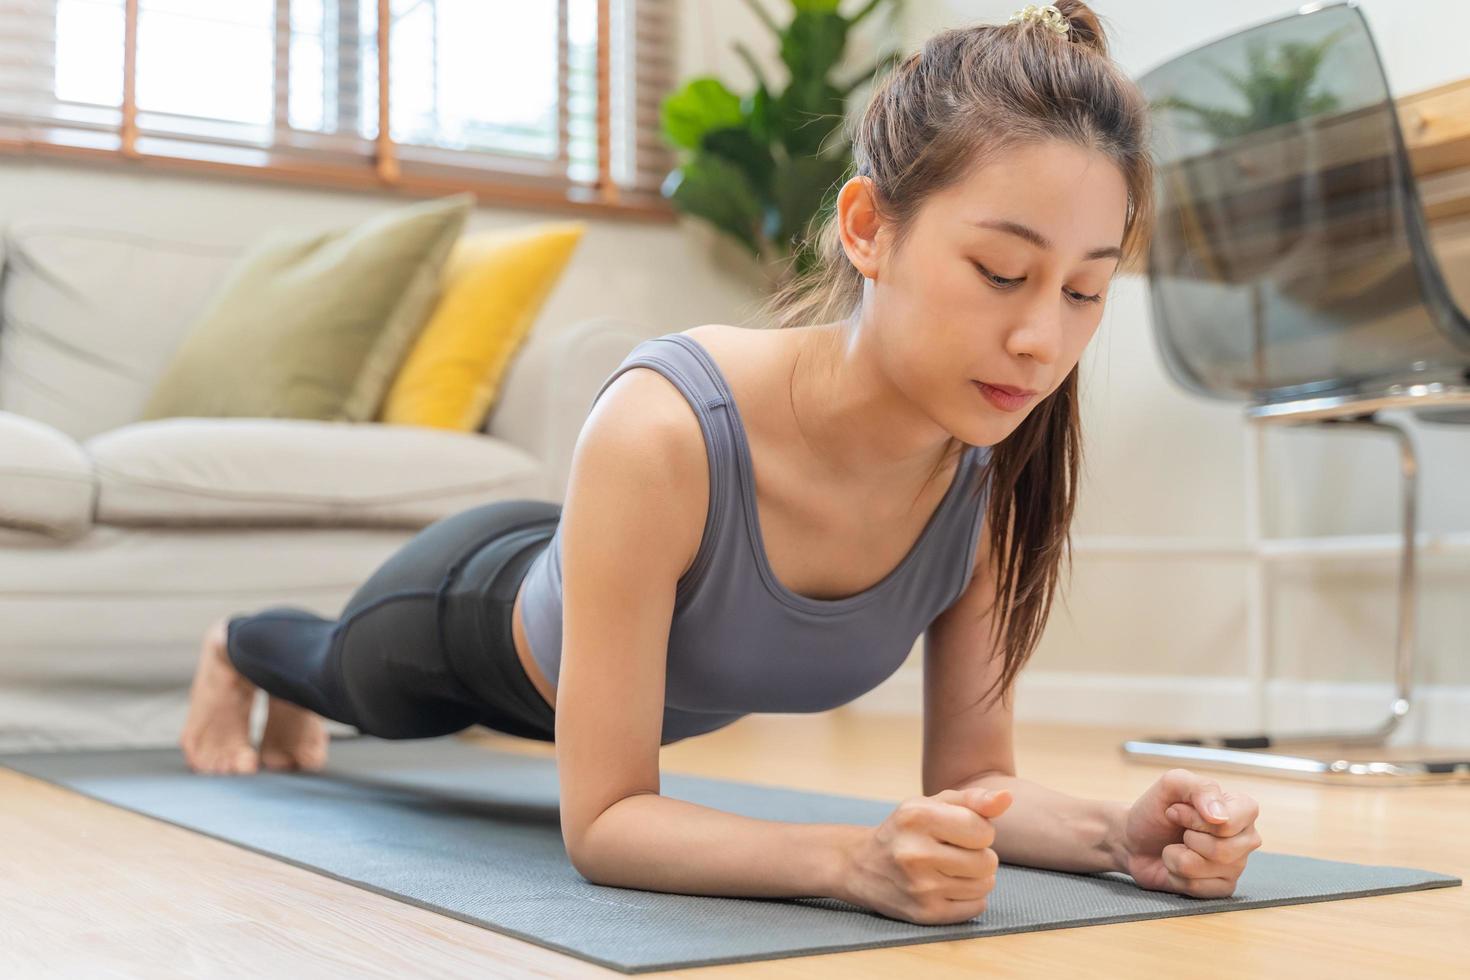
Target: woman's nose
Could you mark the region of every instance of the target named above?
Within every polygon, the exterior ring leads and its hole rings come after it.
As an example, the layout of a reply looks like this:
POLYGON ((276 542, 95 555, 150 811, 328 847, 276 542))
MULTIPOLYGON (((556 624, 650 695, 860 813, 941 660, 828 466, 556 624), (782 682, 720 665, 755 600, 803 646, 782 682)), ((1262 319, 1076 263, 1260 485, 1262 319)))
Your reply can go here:
POLYGON ((1015 356, 1028 356, 1039 363, 1050 364, 1059 356, 1062 338, 1059 310, 1045 308, 1047 304, 1033 301, 1024 311, 1020 323, 1011 330, 1007 339, 1007 348, 1015 356))

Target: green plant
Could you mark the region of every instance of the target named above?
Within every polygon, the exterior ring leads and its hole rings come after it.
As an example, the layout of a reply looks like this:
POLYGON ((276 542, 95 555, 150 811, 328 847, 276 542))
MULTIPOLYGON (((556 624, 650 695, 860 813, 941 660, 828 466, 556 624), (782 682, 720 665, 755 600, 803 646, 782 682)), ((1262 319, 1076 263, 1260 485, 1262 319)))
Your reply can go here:
POLYGON ((1216 63, 1211 68, 1245 99, 1246 111, 1240 112, 1172 96, 1155 100, 1150 106, 1155 109, 1170 109, 1195 115, 1196 127, 1220 139, 1233 138, 1281 124, 1307 118, 1336 109, 1340 101, 1332 92, 1314 90, 1318 72, 1328 49, 1341 38, 1344 28, 1313 43, 1283 42, 1268 59, 1266 47, 1258 40, 1247 45, 1248 72, 1241 74, 1216 63))
POLYGON ((755 92, 739 97, 717 77, 705 75, 690 79, 660 103, 663 137, 680 150, 682 161, 665 179, 661 192, 680 210, 700 218, 740 243, 757 259, 787 260, 787 271, 804 272, 814 257, 808 236, 813 217, 831 205, 852 162, 851 147, 841 132, 848 97, 858 86, 902 58, 901 51, 891 51, 851 79, 841 83, 832 77, 844 58, 850 30, 884 4, 899 8, 904 0, 868 0, 849 18, 838 11, 840 0, 791 0, 792 18, 782 28, 756 0, 744 0, 778 40, 781 60, 790 75, 785 88, 777 92, 766 78, 748 47, 738 41, 732 46, 756 78, 755 92))

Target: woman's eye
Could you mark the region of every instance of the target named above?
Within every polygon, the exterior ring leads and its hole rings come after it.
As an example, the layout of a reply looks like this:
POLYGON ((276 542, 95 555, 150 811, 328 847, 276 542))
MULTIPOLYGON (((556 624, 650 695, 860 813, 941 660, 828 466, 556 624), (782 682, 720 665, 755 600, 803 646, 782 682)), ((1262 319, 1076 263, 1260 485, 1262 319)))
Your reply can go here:
MULTIPOLYGON (((997 276, 978 263, 973 263, 982 274, 999 288, 1006 288, 1024 280, 1024 277, 1014 278, 1008 278, 997 276)), ((1101 302, 1101 294, 1083 294, 1074 290, 1065 289, 1063 290, 1073 302, 1080 304, 1096 303, 1101 302)))
POLYGON ((982 265, 975 263, 976 266, 985 277, 999 286, 1009 286, 1022 280, 1019 278, 1007 278, 994 275, 982 265))

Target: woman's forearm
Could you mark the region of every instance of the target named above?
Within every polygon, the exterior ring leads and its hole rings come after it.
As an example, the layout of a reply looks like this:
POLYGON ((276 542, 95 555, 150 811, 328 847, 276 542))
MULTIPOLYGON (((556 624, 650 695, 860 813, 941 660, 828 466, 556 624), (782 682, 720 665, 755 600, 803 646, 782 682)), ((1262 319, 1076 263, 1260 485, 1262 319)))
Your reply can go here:
POLYGON ((1128 808, 1127 804, 1073 797, 1028 780, 1004 774, 987 774, 970 780, 954 788, 961 789, 971 786, 1010 790, 1014 801, 1005 812, 991 820, 995 827, 995 840, 992 846, 1003 863, 1078 873, 1127 870, 1122 851, 1122 831, 1128 808))

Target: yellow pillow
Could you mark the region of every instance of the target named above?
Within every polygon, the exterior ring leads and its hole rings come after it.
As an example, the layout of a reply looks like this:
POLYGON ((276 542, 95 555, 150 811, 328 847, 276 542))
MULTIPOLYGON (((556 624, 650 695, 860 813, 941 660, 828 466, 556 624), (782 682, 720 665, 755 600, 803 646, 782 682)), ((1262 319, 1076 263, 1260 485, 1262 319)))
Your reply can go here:
POLYGON ((457 241, 444 267, 439 298, 432 313, 394 379, 381 409, 379 421, 391 424, 416 425, 472 432, 480 429, 499 392, 505 369, 531 329, 536 317, 585 231, 584 221, 564 221, 466 234, 457 241))

